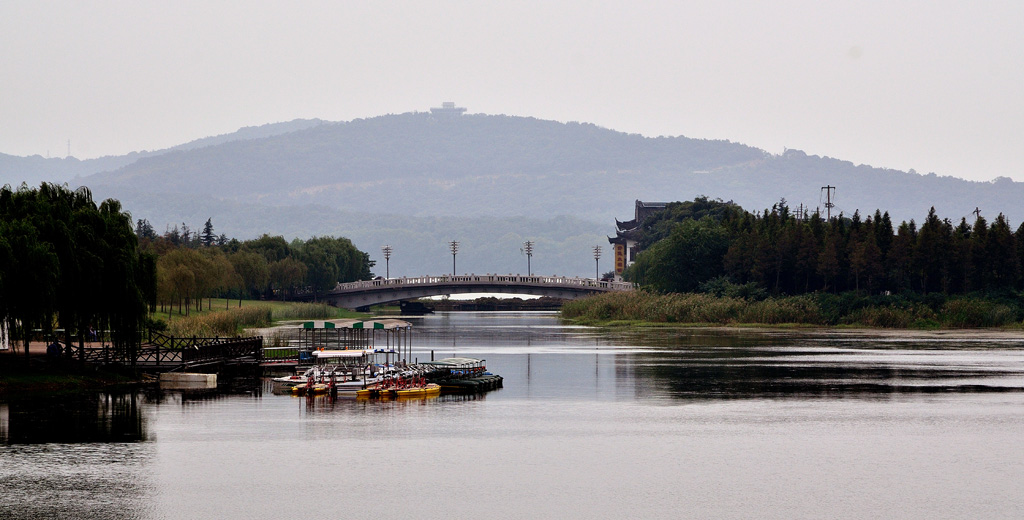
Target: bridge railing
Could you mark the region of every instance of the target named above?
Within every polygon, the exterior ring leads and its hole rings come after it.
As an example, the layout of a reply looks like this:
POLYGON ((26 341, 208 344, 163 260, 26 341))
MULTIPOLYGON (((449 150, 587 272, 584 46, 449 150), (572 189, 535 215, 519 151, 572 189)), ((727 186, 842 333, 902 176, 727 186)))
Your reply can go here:
POLYGON ((499 285, 504 284, 555 287, 591 288, 609 291, 624 290, 632 290, 636 286, 629 282, 608 281, 576 277, 546 276, 500 275, 495 274, 479 275, 453 275, 394 278, 362 281, 338 284, 334 292, 354 291, 392 287, 396 288, 423 285, 499 285))

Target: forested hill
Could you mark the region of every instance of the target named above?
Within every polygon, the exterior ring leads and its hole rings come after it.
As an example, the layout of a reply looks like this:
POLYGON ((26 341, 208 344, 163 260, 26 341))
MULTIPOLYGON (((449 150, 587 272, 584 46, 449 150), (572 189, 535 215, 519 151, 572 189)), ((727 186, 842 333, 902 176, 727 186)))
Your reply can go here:
MULTIPOLYGON (((275 204, 318 203, 350 211, 393 212, 426 216, 449 215, 521 215, 546 216, 575 213, 606 221, 621 205, 624 186, 658 185, 658 176, 675 184, 678 174, 738 165, 765 158, 764 151, 728 142, 676 138, 649 138, 617 132, 587 124, 567 124, 520 117, 473 115, 441 119, 422 112, 323 125, 266 139, 234 142, 192 151, 147 158, 116 171, 80 179, 90 185, 173 193, 216 193, 222 197, 275 204)), ((625 193, 627 209, 632 195, 625 193)))
POLYGON ((241 140, 262 138, 307 128, 323 123, 317 119, 308 120, 299 119, 287 122, 267 124, 253 127, 245 127, 230 133, 198 139, 166 149, 151 151, 138 151, 119 156, 106 156, 93 159, 78 159, 72 156, 60 158, 35 156, 21 157, 0 153, 0 186, 8 184, 15 188, 23 182, 31 186, 38 186, 40 182, 61 183, 71 182, 74 177, 85 177, 96 173, 110 171, 129 165, 143 158, 156 156, 171 152, 189 150, 241 140))
POLYGON ((978 207, 991 215, 1002 211, 1015 221, 1024 217, 1016 202, 1024 198, 1024 184, 1010 181, 980 182, 876 168, 790 150, 779 156, 737 143, 681 137, 641 137, 582 123, 561 123, 530 118, 480 114, 438 118, 426 113, 406 113, 338 123, 323 123, 263 138, 233 140, 139 159, 114 171, 72 180, 125 200, 138 193, 214 194, 219 198, 276 205, 319 204, 347 211, 432 216, 524 216, 543 217, 570 214, 600 223, 615 217, 629 217, 632 200, 685 200, 701 195, 733 201, 750 208, 764 208, 784 197, 795 207, 802 204, 818 207, 821 186, 836 185, 837 211, 888 209, 895 218, 921 218, 932 205, 946 215, 965 216, 978 207))

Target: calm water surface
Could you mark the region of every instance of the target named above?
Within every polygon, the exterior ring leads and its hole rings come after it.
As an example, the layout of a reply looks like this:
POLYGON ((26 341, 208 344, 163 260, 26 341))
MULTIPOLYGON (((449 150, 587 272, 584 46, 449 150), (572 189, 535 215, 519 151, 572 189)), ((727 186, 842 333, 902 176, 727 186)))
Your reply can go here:
POLYGON ((688 330, 609 331, 561 325, 551 313, 451 313, 415 319, 414 355, 421 360, 455 355, 485 358, 491 371, 505 376, 505 388, 482 396, 384 402, 295 398, 271 394, 268 383, 240 384, 210 394, 150 393, 22 399, 0 404, 0 518, 468 518, 1023 518, 1024 510, 1024 339, 990 333, 891 335, 828 331, 688 330))

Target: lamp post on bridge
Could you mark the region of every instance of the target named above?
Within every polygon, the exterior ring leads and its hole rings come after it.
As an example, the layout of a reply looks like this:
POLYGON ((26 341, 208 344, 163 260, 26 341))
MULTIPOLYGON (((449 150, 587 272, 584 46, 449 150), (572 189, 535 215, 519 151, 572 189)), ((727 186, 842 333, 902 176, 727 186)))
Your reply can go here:
POLYGON ((385 245, 381 248, 386 261, 386 279, 390 279, 389 272, 389 261, 391 254, 393 250, 390 245, 385 245))
POLYGON ((599 265, 599 259, 601 256, 601 247, 602 246, 598 245, 593 248, 594 253, 595 263, 595 280, 600 280, 599 265))
POLYGON ((454 277, 456 274, 456 255, 458 251, 459 242, 453 240, 449 242, 449 247, 453 257, 453 267, 452 276, 454 277))
POLYGON ((528 276, 532 276, 531 262, 534 242, 530 241, 526 241, 524 244, 524 250, 528 260, 528 276))

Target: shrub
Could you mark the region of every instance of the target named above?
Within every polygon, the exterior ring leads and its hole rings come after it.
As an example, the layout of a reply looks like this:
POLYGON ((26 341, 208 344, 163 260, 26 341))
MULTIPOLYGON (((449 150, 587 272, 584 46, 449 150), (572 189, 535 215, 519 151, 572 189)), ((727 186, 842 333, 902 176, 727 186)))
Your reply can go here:
POLYGON ((1008 305, 974 298, 962 298, 945 301, 940 313, 942 324, 949 327, 963 328, 989 327, 1007 325, 1017 321, 1017 312, 1008 305))

